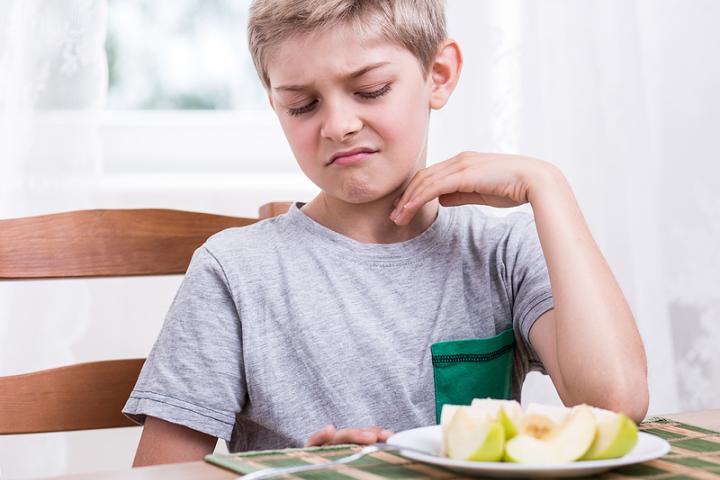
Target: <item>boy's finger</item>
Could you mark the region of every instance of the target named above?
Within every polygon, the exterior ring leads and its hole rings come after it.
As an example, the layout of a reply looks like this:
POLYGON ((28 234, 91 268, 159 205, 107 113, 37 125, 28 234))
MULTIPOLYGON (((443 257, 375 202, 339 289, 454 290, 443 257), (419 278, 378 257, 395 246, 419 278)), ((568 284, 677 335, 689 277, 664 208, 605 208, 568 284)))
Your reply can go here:
POLYGON ((394 433, 393 431, 385 429, 384 429, 379 432, 378 437, 378 441, 382 442, 386 442, 394 433))
POLYGON ((450 194, 444 194, 439 196, 440 204, 446 207, 471 204, 480 205, 485 205, 502 208, 517 206, 519 204, 511 199, 504 197, 495 195, 475 193, 470 193, 457 192, 450 194))
POLYGON ((441 205, 446 207, 453 206, 458 206, 470 204, 489 204, 486 200, 486 196, 474 192, 470 193, 462 192, 455 192, 447 194, 443 194, 438 197, 441 205))
POLYGON ((333 443, 338 444, 346 443, 361 444, 369 444, 377 442, 377 434, 372 431, 364 429, 345 429, 337 432, 333 440, 333 443))
POLYGON ((433 177, 439 171, 447 167, 443 163, 434 165, 430 167, 427 167, 416 172, 406 186, 403 192, 394 206, 395 207, 390 217, 393 221, 398 212, 403 209, 408 200, 411 196, 414 190, 428 178, 433 177))
POLYGON ((331 425, 327 425, 322 429, 311 436, 306 443, 304 447, 319 446, 326 444, 332 440, 336 433, 335 427, 331 425))
POLYGON ((374 426, 370 427, 365 427, 360 429, 360 430, 373 433, 377 435, 378 434, 383 430, 383 428, 379 426, 374 426))
POLYGON ((462 171, 463 165, 457 161, 445 161, 417 172, 405 189, 389 218, 397 223, 396 220, 410 209, 411 205, 407 205, 416 197, 417 192, 425 189, 429 186, 437 182, 441 179, 446 178, 462 171))
POLYGON ((460 193, 476 193, 473 189, 473 185, 468 182, 463 171, 459 170, 439 179, 432 183, 428 183, 414 192, 414 197, 409 199, 409 203, 417 208, 431 200, 447 194, 460 193))
POLYGON ((462 177, 460 172, 456 172, 433 182, 429 182, 420 189, 417 189, 407 201, 407 202, 395 217, 394 222, 398 225, 404 225, 410 222, 419 209, 428 202, 444 194, 454 193, 458 190, 462 177))
POLYGON ((367 427, 360 430, 362 430, 373 433, 375 436, 377 442, 385 442, 390 436, 394 435, 394 432, 379 426, 375 426, 371 427, 367 427))

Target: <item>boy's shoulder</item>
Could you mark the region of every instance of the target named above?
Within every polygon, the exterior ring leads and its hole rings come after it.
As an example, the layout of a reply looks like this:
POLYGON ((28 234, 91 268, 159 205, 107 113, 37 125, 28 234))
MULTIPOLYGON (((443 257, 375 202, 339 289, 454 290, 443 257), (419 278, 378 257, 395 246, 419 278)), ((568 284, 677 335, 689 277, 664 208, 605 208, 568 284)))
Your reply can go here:
POLYGON ((524 251, 532 251, 539 250, 537 231, 533 214, 522 209, 511 211, 492 209, 471 205, 457 208, 454 233, 457 242, 472 251, 482 256, 494 251, 504 255, 511 255, 524 251))
POLYGON ((253 224, 241 227, 234 227, 223 230, 213 235, 207 239, 203 246, 217 257, 219 256, 232 255, 246 252, 250 249, 256 251, 259 249, 271 249, 279 242, 283 232, 287 227, 286 215, 281 215, 273 218, 261 220, 253 224))

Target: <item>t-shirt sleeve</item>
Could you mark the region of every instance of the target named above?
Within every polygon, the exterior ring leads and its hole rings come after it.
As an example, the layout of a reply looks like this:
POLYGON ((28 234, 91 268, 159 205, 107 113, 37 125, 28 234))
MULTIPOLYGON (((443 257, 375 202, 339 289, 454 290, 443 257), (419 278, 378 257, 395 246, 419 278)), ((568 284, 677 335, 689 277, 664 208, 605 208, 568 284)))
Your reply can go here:
POLYGON ((522 357, 528 370, 537 370, 545 373, 542 363, 529 341, 529 331, 536 320, 544 313, 553 308, 553 301, 551 287, 546 263, 539 240, 534 220, 531 215, 524 213, 516 213, 510 215, 507 219, 510 223, 503 256, 503 262, 505 267, 506 283, 510 290, 512 302, 512 317, 514 329, 524 351, 522 357))
POLYGON ((224 272, 217 260, 205 247, 200 247, 194 254, 187 272, 167 315, 159 336, 150 353, 123 411, 132 420, 143 424, 146 414, 230 441, 236 415, 242 409, 246 393, 243 362, 241 322, 224 272))

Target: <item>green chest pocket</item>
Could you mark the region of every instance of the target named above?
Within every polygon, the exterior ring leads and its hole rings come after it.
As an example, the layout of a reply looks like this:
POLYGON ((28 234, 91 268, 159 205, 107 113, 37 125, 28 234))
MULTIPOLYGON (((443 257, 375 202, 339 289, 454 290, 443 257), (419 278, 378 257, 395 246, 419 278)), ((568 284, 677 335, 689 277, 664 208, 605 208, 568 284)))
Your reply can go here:
POLYGON ((442 342, 431 345, 431 351, 434 377, 436 410, 436 419, 439 424, 442 405, 447 404, 469 405, 474 398, 510 399, 512 387, 512 372, 513 352, 515 344, 514 332, 512 327, 493 337, 478 339, 459 340, 442 342))

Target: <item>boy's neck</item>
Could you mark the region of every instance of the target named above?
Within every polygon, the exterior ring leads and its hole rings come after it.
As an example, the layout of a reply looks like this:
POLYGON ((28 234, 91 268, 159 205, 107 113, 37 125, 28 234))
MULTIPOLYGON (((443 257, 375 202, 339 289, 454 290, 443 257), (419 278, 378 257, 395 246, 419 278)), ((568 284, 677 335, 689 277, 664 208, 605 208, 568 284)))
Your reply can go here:
POLYGON ((322 225, 340 234, 362 243, 386 244, 407 241, 419 235, 432 225, 438 213, 439 204, 437 200, 430 202, 420 209, 410 223, 405 226, 399 226, 390 220, 389 216, 393 209, 392 198, 377 201, 363 204, 350 204, 321 193, 302 208, 303 213, 322 225))

